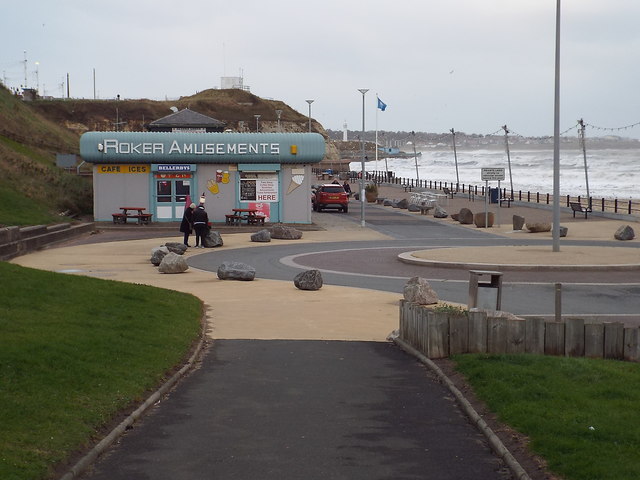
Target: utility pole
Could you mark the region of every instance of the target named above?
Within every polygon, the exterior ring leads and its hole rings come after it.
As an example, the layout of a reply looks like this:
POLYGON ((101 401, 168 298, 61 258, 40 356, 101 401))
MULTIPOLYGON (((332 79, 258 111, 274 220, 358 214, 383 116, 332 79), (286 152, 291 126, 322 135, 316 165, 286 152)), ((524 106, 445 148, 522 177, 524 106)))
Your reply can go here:
POLYGON ((585 172, 586 192, 588 205, 588 209, 591 210, 592 208, 592 203, 589 188, 589 186, 587 160, 586 150, 585 127, 583 119, 579 119, 578 123, 580 127, 579 132, 579 136, 583 153, 584 168, 585 172))
POLYGON ((510 155, 508 137, 509 131, 506 125, 502 127, 505 132, 505 145, 508 162, 508 166, 510 181, 510 196, 511 200, 514 200, 513 189, 512 173, 511 166, 510 155))
POLYGON ((457 155, 456 148, 455 133, 454 128, 451 128, 450 131, 452 134, 452 138, 454 157, 456 173, 456 192, 458 191, 459 187, 459 175, 458 168, 457 155))

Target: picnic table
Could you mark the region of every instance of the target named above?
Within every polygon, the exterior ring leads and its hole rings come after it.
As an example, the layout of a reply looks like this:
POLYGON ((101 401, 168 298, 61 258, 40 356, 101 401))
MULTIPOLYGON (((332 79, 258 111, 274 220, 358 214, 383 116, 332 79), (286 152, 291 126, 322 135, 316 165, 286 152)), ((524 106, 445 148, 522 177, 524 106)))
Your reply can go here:
POLYGON ((148 224, 152 217, 152 213, 144 213, 145 207, 119 207, 122 212, 112 214, 113 218, 113 223, 119 224, 126 224, 128 219, 136 219, 139 225, 144 224, 148 224))
MULTIPOLYGON (((231 210, 233 211, 232 219, 238 221, 245 221, 249 224, 260 224, 264 226, 265 216, 259 213, 258 209, 244 208, 235 208, 231 210)), ((229 215, 227 215, 227 223, 230 223, 229 215)))

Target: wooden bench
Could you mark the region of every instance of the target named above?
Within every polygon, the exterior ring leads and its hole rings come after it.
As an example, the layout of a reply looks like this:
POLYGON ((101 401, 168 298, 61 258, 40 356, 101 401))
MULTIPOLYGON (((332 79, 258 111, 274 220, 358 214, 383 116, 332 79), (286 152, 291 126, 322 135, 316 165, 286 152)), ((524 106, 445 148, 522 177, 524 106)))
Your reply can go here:
POLYGON ((506 202, 508 207, 509 208, 510 208, 510 204, 512 200, 512 198, 510 197, 499 198, 499 206, 501 207, 503 202, 506 202))
POLYGON ((412 190, 412 185, 408 184, 403 184, 402 187, 403 187, 405 192, 409 191, 410 193, 412 190))
POLYGON ((126 224, 128 219, 136 219, 138 224, 148 224, 151 220, 152 214, 148 213, 136 214, 131 214, 116 213, 112 214, 113 218, 113 223, 118 224, 126 224))
POLYGON ((240 215, 232 214, 228 214, 226 215, 225 216, 225 221, 226 225, 240 225, 240 223, 243 217, 240 215))
POLYGON ((583 206, 578 202, 569 202, 569 204, 573 212, 573 217, 575 218, 576 213, 584 213, 586 220, 588 217, 588 213, 591 213, 592 209, 583 206))
POLYGON ((113 223, 116 224, 122 224, 126 223, 126 219, 127 217, 125 214, 121 213, 114 213, 113 215, 112 213, 113 219, 113 223))
POLYGON ((246 219, 248 224, 251 224, 264 225, 265 219, 266 217, 263 215, 253 215, 251 216, 247 216, 246 219))

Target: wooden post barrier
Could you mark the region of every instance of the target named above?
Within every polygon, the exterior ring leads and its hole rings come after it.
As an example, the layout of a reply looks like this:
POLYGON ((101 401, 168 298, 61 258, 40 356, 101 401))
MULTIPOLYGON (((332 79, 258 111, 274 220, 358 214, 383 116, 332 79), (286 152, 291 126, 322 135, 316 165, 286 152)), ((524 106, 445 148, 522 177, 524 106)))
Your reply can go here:
POLYGON ((453 354, 476 353, 509 354, 518 353, 544 354, 549 355, 615 359, 640 362, 640 327, 626 327, 621 323, 587 323, 581 318, 571 318, 561 322, 546 321, 542 318, 513 319, 488 316, 487 312, 473 309, 464 315, 454 312, 441 312, 400 299, 399 337, 429 358, 443 358, 453 354))

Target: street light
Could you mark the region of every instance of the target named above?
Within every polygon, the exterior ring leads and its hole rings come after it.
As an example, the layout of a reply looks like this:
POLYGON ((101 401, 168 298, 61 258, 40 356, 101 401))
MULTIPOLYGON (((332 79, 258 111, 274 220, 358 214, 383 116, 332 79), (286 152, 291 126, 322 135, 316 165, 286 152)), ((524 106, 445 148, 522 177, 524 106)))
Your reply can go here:
POLYGON ((414 157, 416 173, 416 186, 420 185, 419 184, 419 172, 418 165, 416 148, 415 141, 415 130, 411 132, 413 138, 413 142, 408 142, 408 143, 413 145, 414 157))
POLYGON ((277 120, 277 131, 280 132, 280 120, 282 112, 282 110, 280 109, 278 109, 274 112, 276 112, 277 120))
POLYGON ((258 114, 255 114, 254 116, 256 120, 256 131, 258 134, 259 130, 259 118, 262 116, 258 114))
POLYGON ((361 208, 361 227, 366 227, 365 220, 365 142, 364 138, 365 130, 365 95, 369 89, 357 89, 362 95, 362 134, 361 138, 362 146, 361 171, 361 190, 360 194, 361 208))
POLYGON ((306 102, 308 103, 309 107, 309 116, 308 114, 309 125, 308 130, 309 128, 309 133, 311 133, 311 104, 315 101, 312 99, 307 99, 306 102))

